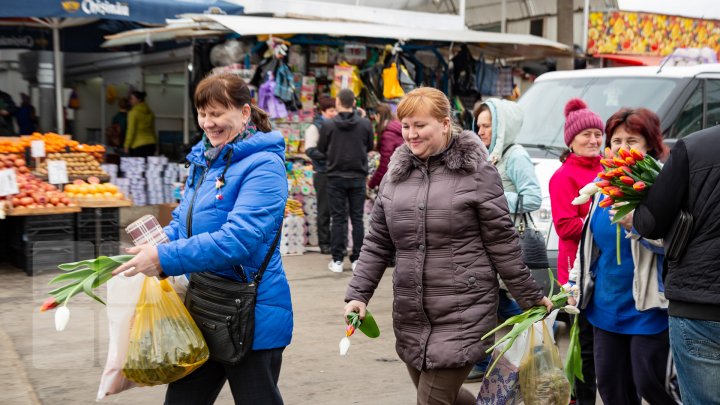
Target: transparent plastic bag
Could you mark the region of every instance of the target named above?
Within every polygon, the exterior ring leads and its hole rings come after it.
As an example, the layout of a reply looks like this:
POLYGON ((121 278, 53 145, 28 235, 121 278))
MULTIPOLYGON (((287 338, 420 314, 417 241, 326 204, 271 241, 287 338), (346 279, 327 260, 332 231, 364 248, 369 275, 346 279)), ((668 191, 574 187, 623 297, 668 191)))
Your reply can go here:
POLYGON ((209 357, 209 351, 200 331, 168 280, 159 280, 154 277, 146 277, 136 307, 126 356, 122 372, 127 379, 141 386, 149 386, 173 382, 185 376, 202 365, 209 357))
POLYGON ((546 323, 542 321, 542 341, 533 333, 529 334, 529 345, 520 365, 519 372, 520 387, 525 405, 565 405, 569 403, 570 397, 570 385, 562 369, 562 363, 558 349, 555 345, 546 323))

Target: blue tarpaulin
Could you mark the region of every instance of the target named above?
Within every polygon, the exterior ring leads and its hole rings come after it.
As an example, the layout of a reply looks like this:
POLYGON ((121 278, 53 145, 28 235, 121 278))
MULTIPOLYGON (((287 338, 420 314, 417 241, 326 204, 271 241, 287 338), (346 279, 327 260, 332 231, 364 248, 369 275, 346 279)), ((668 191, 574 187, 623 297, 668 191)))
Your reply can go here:
POLYGON ((0 9, 0 18, 76 18, 109 19, 148 23, 164 24, 166 19, 175 17, 180 14, 190 13, 221 14, 235 15, 243 13, 243 6, 219 0, 84 0, 3 0, 3 5, 0 9))
MULTIPOLYGON (((0 20, 5 25, 15 25, 20 27, 43 26, 53 30, 51 43, 54 51, 55 100, 57 129, 60 134, 65 132, 62 105, 62 96, 63 68, 60 62, 61 43, 60 30, 101 20, 132 23, 165 24, 167 19, 175 18, 179 15, 192 13, 238 15, 243 13, 243 6, 221 0, 3 0, 0 9, 0 20)), ((78 41, 71 41, 70 45, 87 40, 92 41, 90 34, 78 41)), ((4 42, 23 41, 28 39, 11 37, 4 42)))

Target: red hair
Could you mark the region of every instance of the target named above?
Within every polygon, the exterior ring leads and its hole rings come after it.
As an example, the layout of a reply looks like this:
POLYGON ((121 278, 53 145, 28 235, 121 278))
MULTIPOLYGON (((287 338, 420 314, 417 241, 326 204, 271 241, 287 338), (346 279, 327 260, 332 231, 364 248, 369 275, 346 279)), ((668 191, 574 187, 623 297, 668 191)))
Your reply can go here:
POLYGON ((661 160, 667 156, 668 149, 663 142, 659 117, 651 110, 644 108, 630 109, 632 108, 622 108, 610 117, 606 123, 606 147, 611 147, 611 140, 615 131, 622 126, 625 126, 627 132, 632 133, 643 135, 648 147, 648 153, 655 158, 661 160))

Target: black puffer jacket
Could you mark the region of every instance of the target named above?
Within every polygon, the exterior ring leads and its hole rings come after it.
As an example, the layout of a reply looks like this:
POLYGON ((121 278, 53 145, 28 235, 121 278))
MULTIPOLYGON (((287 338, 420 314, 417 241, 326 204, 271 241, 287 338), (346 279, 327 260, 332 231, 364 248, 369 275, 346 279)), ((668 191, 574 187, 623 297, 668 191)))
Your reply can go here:
POLYGON ((494 166, 487 161, 487 152, 476 134, 466 131, 456 134, 447 150, 423 162, 413 155, 407 145, 400 146, 393 155, 388 173, 382 181, 371 219, 371 230, 365 238, 358 264, 346 293, 346 301, 357 300, 368 303, 384 273, 391 255, 396 252, 396 265, 393 275, 393 320, 397 352, 403 361, 417 369, 456 368, 475 363, 486 356, 484 352, 492 343, 492 338, 482 341, 481 337, 495 326, 498 301, 498 272, 520 305, 526 309, 541 300, 542 293, 522 259, 517 233, 509 216, 500 178, 494 166))
POLYGON ((670 157, 650 191, 648 196, 635 211, 634 226, 640 234, 649 239, 657 239, 665 237, 679 211, 683 208, 692 214, 694 223, 690 239, 684 253, 677 262, 669 262, 665 285, 665 295, 670 300, 669 315, 704 320, 720 321, 720 126, 715 126, 679 140, 674 147, 670 157))

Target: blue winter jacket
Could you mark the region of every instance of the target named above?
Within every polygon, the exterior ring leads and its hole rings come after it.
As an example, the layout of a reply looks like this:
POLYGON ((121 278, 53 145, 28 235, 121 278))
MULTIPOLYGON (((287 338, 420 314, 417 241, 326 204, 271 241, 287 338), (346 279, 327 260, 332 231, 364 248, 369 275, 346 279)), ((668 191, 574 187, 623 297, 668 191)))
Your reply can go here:
MULTIPOLYGON (((283 218, 288 194, 288 187, 284 162, 285 141, 279 131, 257 133, 248 139, 226 146, 209 169, 203 154, 205 149, 202 141, 193 147, 188 157, 191 167, 182 202, 173 212, 173 220, 164 230, 172 242, 158 246, 159 259, 164 273, 173 276, 196 272, 209 271, 230 279, 239 279, 231 267, 242 265, 249 279, 256 273, 273 241, 283 218), (225 175, 225 185, 221 188, 222 199, 217 198, 216 180, 223 172, 231 148, 231 162, 225 175), (192 236, 188 238, 187 226, 189 210, 192 211, 192 236)), ((276 248, 259 286, 255 314, 254 350, 277 348, 287 346, 291 341, 293 318, 289 285, 282 265, 279 248, 276 248)))

